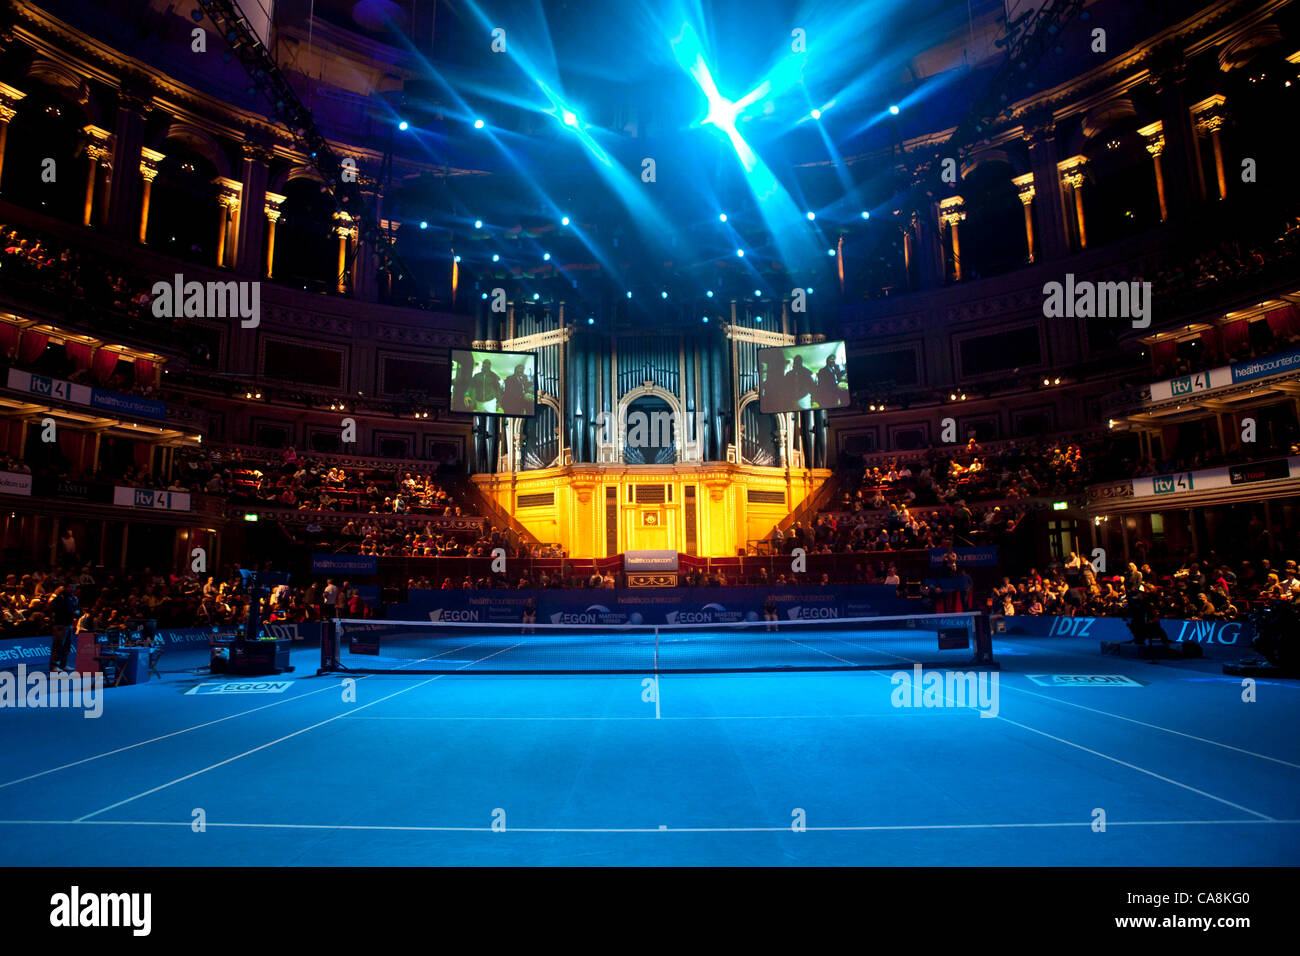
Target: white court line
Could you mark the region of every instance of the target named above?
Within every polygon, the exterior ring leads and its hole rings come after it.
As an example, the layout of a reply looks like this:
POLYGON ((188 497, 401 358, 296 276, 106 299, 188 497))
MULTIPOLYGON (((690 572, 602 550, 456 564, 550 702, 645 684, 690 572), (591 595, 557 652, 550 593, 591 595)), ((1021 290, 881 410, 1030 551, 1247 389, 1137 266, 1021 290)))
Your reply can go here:
POLYGON ((1229 744, 1176 730, 1126 716, 1110 712, 1013 686, 1009 686, 1005 688, 1053 702, 1058 703, 1147 727, 1237 752, 1297 769, 1300 769, 1300 764, 1252 751, 1229 744))
MULTIPOLYGON (((714 833, 793 832, 791 825, 735 827, 667 827, 663 825, 652 827, 509 827, 498 832, 490 826, 369 825, 295 824, 214 822, 209 819, 204 825, 209 828, 338 831, 508 833, 581 833, 605 834, 642 833, 714 833)), ((1022 822, 1018 823, 808 826, 807 832, 881 832, 1089 828, 1094 825, 1090 819, 1053 822, 1022 822)), ((1108 818, 1106 827, 1219 826, 1285 826, 1300 825, 1300 819, 1260 819, 1115 821, 1108 818)), ((0 826, 77 826, 192 827, 192 821, 115 821, 78 819, 74 820, 0 820, 0 826)))
MULTIPOLYGON (((201 769, 77 818, 79 823, 97 815, 124 805, 203 774, 332 722, 342 719, 357 711, 365 709, 432 683, 446 675, 439 675, 337 715, 201 769)), ((460 670, 520 646, 523 641, 509 648, 505 648, 485 657, 465 664, 460 670)))
MULTIPOLYGON (((954 716, 963 716, 971 713, 974 708, 953 708, 928 712, 911 708, 888 713, 773 715, 680 715, 660 718, 666 720, 821 720, 857 719, 864 718, 926 718, 945 715, 954 716)), ((414 715, 410 716, 359 716, 357 720, 397 721, 410 720, 447 721, 641 721, 656 719, 648 717, 615 715, 567 716, 466 716, 444 715, 414 715)))
MULTIPOLYGON (((330 690, 337 690, 337 685, 327 685, 316 690, 296 695, 179 730, 87 757, 0 784, 1 789, 110 756, 234 719, 267 709, 303 699, 330 690)), ((378 675, 361 675, 358 679, 378 675)))
MULTIPOLYGON (((998 712, 995 719, 1004 721, 1020 728, 1116 763, 1154 778, 1251 814, 1271 822, 1274 818, 1200 789, 1146 769, 1137 765, 1105 753, 1012 720, 998 712)), ((883 677, 882 672, 867 672, 883 677)), ((952 703, 952 698, 945 695, 945 699, 952 703)))
POLYGON ((782 638, 788 642, 822 654, 835 660, 850 666, 856 666, 856 662, 850 661, 827 652, 787 637, 788 638, 782 638))
POLYGON ((1232 807, 1257 816, 1266 821, 1274 820, 1267 815, 1223 798, 1138 766, 1115 757, 1014 721, 999 714, 997 719, 1005 720, 1010 724, 1106 759, 1155 778, 1232 807))

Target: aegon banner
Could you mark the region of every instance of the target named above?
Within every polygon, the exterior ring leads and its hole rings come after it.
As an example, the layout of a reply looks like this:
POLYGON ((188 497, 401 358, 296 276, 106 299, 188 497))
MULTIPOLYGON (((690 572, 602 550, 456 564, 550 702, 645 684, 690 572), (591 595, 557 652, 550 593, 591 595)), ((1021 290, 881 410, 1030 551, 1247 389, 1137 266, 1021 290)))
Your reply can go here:
POLYGON ((546 589, 410 590, 407 603, 388 605, 388 619, 491 623, 519 623, 528 600, 534 601, 538 623, 567 624, 707 624, 762 620, 765 602, 770 594, 782 620, 824 620, 920 613, 926 610, 920 600, 899 598, 893 586, 836 586, 756 587, 550 590, 546 589))
MULTIPOLYGON (((21 663, 35 662, 43 666, 49 659, 51 635, 39 635, 0 641, 0 668, 12 668, 21 663)), ((213 637, 228 639, 235 633, 229 629, 207 628, 168 629, 156 631, 156 641, 166 649, 180 650, 185 648, 206 647, 213 637)), ((70 660, 75 659, 76 645, 74 640, 70 660)), ((319 636, 318 630, 314 635, 302 639, 316 640, 319 636)))

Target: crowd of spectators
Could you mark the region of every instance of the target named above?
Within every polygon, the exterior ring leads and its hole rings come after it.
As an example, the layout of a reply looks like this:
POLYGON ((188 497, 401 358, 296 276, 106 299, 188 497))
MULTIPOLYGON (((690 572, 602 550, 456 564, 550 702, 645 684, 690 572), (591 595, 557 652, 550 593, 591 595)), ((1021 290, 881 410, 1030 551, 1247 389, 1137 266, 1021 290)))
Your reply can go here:
POLYGON ((92 258, 74 249, 31 230, 0 224, 0 267, 4 270, 7 280, 36 286, 59 295, 91 300, 106 307, 143 316, 148 314, 151 298, 149 281, 142 275, 131 274, 113 266, 101 257, 92 258))
POLYGON ((1097 573, 1090 562, 1072 552, 1064 564, 1041 573, 1035 568, 1013 581, 1008 575, 992 588, 987 603, 993 615, 1129 616, 1131 602, 1140 594, 1142 602, 1155 608, 1162 618, 1188 620, 1238 620, 1264 605, 1275 602, 1300 602, 1300 571, 1295 560, 1286 559, 1278 569, 1267 559, 1233 561, 1211 554, 1203 560, 1194 555, 1183 559, 1171 573, 1156 572, 1150 563, 1142 560, 1128 562, 1120 574, 1097 573))
MULTIPOLYGON (((136 574, 111 574, 87 566, 6 574, 0 594, 0 639, 49 634, 55 595, 75 584, 78 604, 76 631, 106 632, 134 627, 144 620, 154 621, 159 628, 181 628, 201 626, 232 627, 246 620, 250 595, 237 568, 219 576, 156 573, 148 568, 136 574)), ((315 622, 330 616, 366 617, 371 614, 356 586, 332 581, 300 587, 282 584, 268 590, 264 621, 315 622)))
POLYGON ((178 489, 225 497, 233 503, 253 507, 283 508, 304 511, 346 512, 376 514, 461 516, 463 511, 450 492, 433 476, 390 468, 347 468, 300 454, 291 446, 278 454, 252 458, 237 450, 193 452, 181 463, 173 484, 178 489))

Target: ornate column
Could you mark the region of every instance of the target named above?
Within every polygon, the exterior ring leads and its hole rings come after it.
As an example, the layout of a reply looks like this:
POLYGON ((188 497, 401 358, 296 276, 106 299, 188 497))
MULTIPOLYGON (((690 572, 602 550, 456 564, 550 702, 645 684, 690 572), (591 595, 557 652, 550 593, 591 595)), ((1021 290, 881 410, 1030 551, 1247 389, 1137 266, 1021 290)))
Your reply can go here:
POLYGON ((108 159, 111 154, 111 137, 107 131, 92 125, 87 125, 82 129, 85 138, 84 149, 88 162, 82 222, 84 226, 92 225, 97 194, 101 191, 97 187, 100 182, 109 180, 109 166, 108 159))
POLYGON ((1043 187, 1043 191, 1035 196, 1038 231, 1038 257, 1044 260, 1053 260, 1069 253, 1068 233, 1062 191, 1058 186, 1059 178, 1055 127, 1050 112, 1044 111, 1027 117, 1024 121, 1025 137, 1029 144, 1029 153, 1034 183, 1043 187))
POLYGON ((6 84, 0 82, 0 176, 3 171, 4 157, 8 125, 10 121, 16 114, 18 103, 28 94, 24 92, 6 84))
POLYGON ((1158 50, 1151 71, 1158 94, 1165 147, 1162 151, 1162 173, 1166 183, 1167 205, 1171 219, 1178 220, 1190 214, 1192 208, 1206 197, 1196 139, 1185 97, 1186 68, 1176 50, 1158 50))
POLYGON ((283 195, 267 191, 265 195, 264 213, 267 221, 267 245, 265 265, 265 277, 269 279, 273 277, 276 225, 281 215, 281 206, 287 198, 283 195))
POLYGON ((1086 228, 1082 192, 1085 177, 1084 170, 1088 160, 1081 155, 1076 155, 1060 162, 1058 166, 1061 184, 1072 192, 1078 242, 1080 250, 1087 249, 1086 228))
POLYGON ((1220 131, 1224 125, 1224 113, 1223 108, 1226 101, 1223 95, 1215 94, 1191 106, 1190 113, 1193 118, 1196 133, 1199 138, 1207 138, 1211 140, 1215 165, 1219 200, 1226 199, 1226 173, 1220 136, 1220 131))
MULTIPOLYGON (((964 208, 964 199, 959 196, 952 196, 939 201, 939 221, 941 229, 947 229, 951 234, 952 246, 953 281, 961 281, 961 259, 959 235, 959 223, 967 217, 964 208)), ((944 248, 941 242, 941 253, 944 248)))
POLYGON ((261 256, 265 218, 255 212, 264 207, 269 169, 272 153, 270 149, 256 144, 245 144, 242 148, 243 159, 241 175, 240 205, 249 210, 249 214, 239 216, 236 245, 237 253, 233 260, 238 272, 256 278, 261 272, 261 256))
POLYGON ((146 243, 150 207, 152 182, 156 177, 159 169, 159 165, 165 157, 163 153, 147 148, 142 148, 139 169, 142 181, 138 236, 140 244, 146 243))
POLYGON ((235 261, 236 247, 236 236, 235 229, 237 221, 241 187, 241 183, 226 177, 218 177, 214 182, 218 187, 218 200, 219 208, 216 262, 217 267, 232 267, 235 261))
POLYGON ((1033 263, 1035 259, 1034 248, 1034 233, 1032 203, 1035 197, 1034 177, 1032 172, 1012 178, 1012 184, 1016 186, 1023 209, 1028 255, 1028 262, 1033 263))
POLYGON ((152 97, 147 87, 135 80, 129 79, 119 91, 113 143, 114 149, 112 167, 122 173, 113 179, 107 207, 107 220, 113 232, 124 236, 132 233, 139 201, 137 197, 141 182, 131 173, 140 165, 144 146, 145 117, 152 104, 152 97))
POLYGON ((334 232, 337 237, 336 291, 347 294, 348 288, 347 276, 349 239, 355 240, 358 231, 357 226, 350 213, 340 211, 334 213, 334 232))
POLYGON ((1161 156, 1165 147, 1165 143, 1160 120, 1138 129, 1138 133, 1144 140, 1145 148, 1152 157, 1161 221, 1167 221, 1168 213, 1163 172, 1161 162, 1161 156))

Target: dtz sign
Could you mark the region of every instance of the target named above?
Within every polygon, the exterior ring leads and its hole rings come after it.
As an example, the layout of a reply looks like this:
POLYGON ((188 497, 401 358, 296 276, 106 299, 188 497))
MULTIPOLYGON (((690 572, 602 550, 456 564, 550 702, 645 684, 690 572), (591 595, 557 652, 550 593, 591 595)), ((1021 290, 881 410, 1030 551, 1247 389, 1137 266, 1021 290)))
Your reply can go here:
MULTIPOLYGON (((1166 632, 1175 642, 1190 642, 1202 644, 1236 645, 1241 636, 1242 623, 1238 622, 1198 621, 1165 621, 1166 632)), ((1072 618, 1058 617, 1051 621, 1048 632, 1050 636, 1079 637, 1096 637, 1102 639, 1117 639, 1121 635, 1117 631, 1126 630, 1120 621, 1113 619, 1101 619, 1078 617, 1072 618)))

